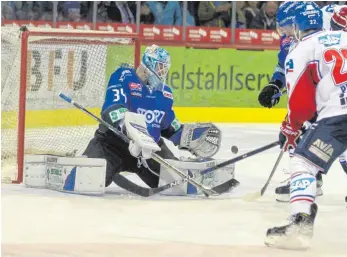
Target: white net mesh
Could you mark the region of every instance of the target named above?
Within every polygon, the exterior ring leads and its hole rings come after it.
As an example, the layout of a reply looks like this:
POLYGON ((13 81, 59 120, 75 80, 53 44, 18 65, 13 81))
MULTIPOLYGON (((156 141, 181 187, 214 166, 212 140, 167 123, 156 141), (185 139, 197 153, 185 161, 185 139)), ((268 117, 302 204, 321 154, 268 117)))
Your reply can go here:
MULTIPOLYGON (((81 155, 92 137, 97 126, 96 122, 85 114, 60 99, 58 95, 61 91, 68 95, 91 111, 99 116, 100 108, 103 102, 105 89, 109 77, 113 71, 123 63, 134 65, 135 48, 133 39, 112 36, 102 33, 101 37, 94 32, 87 36, 79 37, 75 35, 33 36, 28 37, 26 93, 25 130, 25 153, 35 153, 69 155, 81 155)), ((3 173, 2 178, 10 175, 15 181, 17 174, 12 170, 17 170, 16 166, 18 142, 18 121, 21 55, 26 54, 20 49, 21 42, 19 29, 11 28, 1 28, 1 48, 2 54, 1 58, 2 120, 1 136, 2 156, 2 168, 11 167, 11 173, 3 173)))

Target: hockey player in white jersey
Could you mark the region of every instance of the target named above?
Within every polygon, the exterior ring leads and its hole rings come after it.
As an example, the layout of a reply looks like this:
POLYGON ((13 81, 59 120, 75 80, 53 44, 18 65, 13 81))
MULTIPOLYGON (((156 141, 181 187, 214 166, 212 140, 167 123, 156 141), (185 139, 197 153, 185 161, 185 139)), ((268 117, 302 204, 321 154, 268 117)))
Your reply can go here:
POLYGON ((331 4, 332 5, 323 6, 325 7, 321 8, 323 15, 323 28, 328 31, 331 30, 341 30, 338 28, 333 26, 335 25, 331 23, 331 22, 333 15, 339 13, 339 10, 345 7, 347 7, 347 5, 343 5, 331 4))
POLYGON ((335 31, 338 30, 345 30, 346 32, 347 26, 347 5, 343 5, 345 6, 339 6, 335 8, 330 20, 330 28, 335 31))
POLYGON ((323 16, 323 29, 328 31, 331 30, 330 21, 335 9, 339 5, 333 4, 329 4, 331 5, 327 5, 322 8, 321 8, 323 16))
MULTIPOLYGON (((344 30, 346 27, 347 13, 347 6, 329 5, 321 9, 323 13, 323 30, 334 30, 332 31, 344 30)), ((276 189, 275 192, 276 196, 276 200, 280 202, 289 202, 289 193, 290 191, 289 178, 281 183, 276 189)), ((317 185, 316 196, 320 196, 324 194, 322 189, 323 183, 323 179, 321 173, 318 173, 316 177, 317 181, 317 185)), ((342 168, 347 175, 347 150, 339 157, 339 161, 342 168)), ((285 137, 280 133, 280 140, 283 144, 285 141, 285 137)), ((305 127, 308 127, 315 119, 313 121, 305 122, 305 127)), ((306 4, 312 3, 314 2, 306 2, 306 4)), ((318 7, 314 3, 313 6, 318 7)))
POLYGON ((295 9, 295 25, 299 42, 297 46, 291 50, 286 59, 285 64, 286 82, 288 90, 288 112, 287 119, 282 123, 281 133, 287 138, 282 150, 287 151, 290 146, 295 146, 294 156, 290 160, 291 179, 290 184, 290 204, 291 210, 290 221, 288 225, 271 228, 267 230, 265 244, 271 247, 297 249, 309 248, 310 240, 313 235, 313 227, 318 208, 315 202, 316 188, 316 182, 315 175, 319 172, 327 173, 331 165, 347 148, 347 32, 341 31, 323 31, 323 15, 321 10, 310 4, 302 4, 295 9), (304 122, 311 119, 318 112, 317 121, 310 126, 297 146, 296 141, 301 134, 301 128, 304 122))

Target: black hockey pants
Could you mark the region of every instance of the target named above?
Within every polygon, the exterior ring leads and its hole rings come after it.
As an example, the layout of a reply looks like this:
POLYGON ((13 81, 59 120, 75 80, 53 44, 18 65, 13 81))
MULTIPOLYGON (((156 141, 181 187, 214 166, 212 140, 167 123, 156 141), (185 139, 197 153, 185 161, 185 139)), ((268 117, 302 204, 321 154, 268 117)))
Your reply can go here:
MULTIPOLYGON (((105 186, 107 187, 112 183, 114 174, 124 171, 135 173, 151 188, 157 187, 159 182, 160 165, 153 160, 147 160, 147 163, 150 169, 146 168, 142 165, 138 168, 138 159, 134 157, 129 153, 127 145, 110 131, 102 132, 102 130, 98 129, 95 134, 94 138, 89 143, 83 155, 85 155, 89 158, 103 158, 107 161, 105 186)), ((156 153, 165 159, 176 159, 173 154, 163 141, 160 145, 162 150, 156 153)))

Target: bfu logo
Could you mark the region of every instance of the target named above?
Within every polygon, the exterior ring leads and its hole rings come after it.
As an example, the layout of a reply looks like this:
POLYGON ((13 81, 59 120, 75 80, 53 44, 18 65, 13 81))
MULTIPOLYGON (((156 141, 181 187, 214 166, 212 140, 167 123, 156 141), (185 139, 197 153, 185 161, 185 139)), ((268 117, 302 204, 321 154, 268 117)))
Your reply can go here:
POLYGON ((138 108, 137 111, 137 113, 145 115, 146 123, 150 123, 149 124, 154 122, 160 124, 165 115, 165 113, 164 111, 154 110, 146 110, 142 108, 138 108))

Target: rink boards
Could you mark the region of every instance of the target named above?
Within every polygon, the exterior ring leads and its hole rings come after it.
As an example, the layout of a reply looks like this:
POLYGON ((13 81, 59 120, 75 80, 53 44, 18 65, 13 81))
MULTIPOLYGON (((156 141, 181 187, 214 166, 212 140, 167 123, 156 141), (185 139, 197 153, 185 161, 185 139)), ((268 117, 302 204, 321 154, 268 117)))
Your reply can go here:
MULTIPOLYGON (((284 118, 287 112, 287 110, 283 108, 276 108, 272 109, 264 108, 244 108, 222 107, 176 107, 174 108, 177 118, 182 122, 205 122, 228 123, 280 123, 284 118)), ((27 111, 26 116, 26 128, 54 127, 57 126, 74 126, 93 125, 97 123, 90 117, 79 110, 74 108, 70 109, 44 110, 27 111)), ((13 128, 17 125, 13 123, 3 122, 10 119, 13 120, 18 116, 17 112, 2 112, 2 129, 13 128)), ((91 108, 88 110, 100 117, 100 108, 91 108)))

